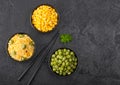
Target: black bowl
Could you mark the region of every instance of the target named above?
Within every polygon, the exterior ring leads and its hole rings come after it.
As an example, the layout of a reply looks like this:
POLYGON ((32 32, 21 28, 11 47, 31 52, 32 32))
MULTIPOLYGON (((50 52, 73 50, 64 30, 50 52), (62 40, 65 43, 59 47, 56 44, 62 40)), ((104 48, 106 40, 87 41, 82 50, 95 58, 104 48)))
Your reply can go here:
POLYGON ((32 27, 33 28, 42 33, 47 33, 51 32, 57 28, 59 21, 60 18, 59 13, 56 9, 57 8, 55 8, 51 5, 47 4, 40 4, 40 5, 36 7, 33 9, 31 14, 30 15, 30 23, 32 27), (39 7, 43 5, 46 5, 52 7, 54 9, 55 9, 56 13, 58 14, 57 25, 53 28, 54 29, 47 32, 43 32, 37 29, 32 23, 32 17, 34 10, 35 10, 39 7))
POLYGON ((73 72, 69 75, 65 75, 65 76, 57 74, 55 71, 54 73, 50 64, 52 55, 50 56, 48 61, 48 65, 52 73, 57 76, 64 77, 68 77, 74 75, 74 74, 77 70, 78 66, 78 58, 75 52, 69 48, 59 48, 52 53, 53 54, 59 49, 68 49, 73 52, 74 52, 75 56, 77 59, 77 65, 73 72))
POLYGON ((6 52, 9 57, 13 60, 17 61, 18 62, 23 62, 29 60, 35 55, 36 45, 36 43, 34 47, 34 52, 32 56, 30 56, 32 57, 28 59, 23 61, 18 61, 12 58, 11 57, 8 51, 8 43, 13 36, 17 34, 26 34, 27 35, 33 40, 29 34, 21 32, 17 32, 19 33, 16 33, 11 36, 10 37, 7 42, 6 45, 6 52))

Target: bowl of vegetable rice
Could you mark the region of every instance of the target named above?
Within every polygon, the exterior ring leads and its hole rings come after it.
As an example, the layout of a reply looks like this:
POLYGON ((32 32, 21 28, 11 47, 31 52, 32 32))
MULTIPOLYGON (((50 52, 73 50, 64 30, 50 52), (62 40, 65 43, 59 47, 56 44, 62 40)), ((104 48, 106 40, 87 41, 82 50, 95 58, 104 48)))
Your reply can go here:
POLYGON ((22 62, 20 61, 25 61, 31 58, 33 55, 35 51, 35 43, 29 35, 25 33, 18 33, 14 34, 8 41, 7 46, 7 52, 11 58, 17 61, 22 62))

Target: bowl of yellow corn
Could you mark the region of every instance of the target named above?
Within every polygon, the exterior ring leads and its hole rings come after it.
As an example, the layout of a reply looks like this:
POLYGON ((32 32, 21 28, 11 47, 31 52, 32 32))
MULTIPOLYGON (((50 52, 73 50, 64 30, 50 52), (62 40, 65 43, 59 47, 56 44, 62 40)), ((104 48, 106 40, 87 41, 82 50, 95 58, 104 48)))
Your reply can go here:
POLYGON ((39 6, 33 10, 31 17, 31 23, 33 27, 39 31, 44 33, 52 31, 57 25, 58 23, 58 14, 55 8, 49 5, 41 5, 39 6))
POLYGON ((33 56, 35 49, 35 43, 34 42, 28 34, 24 33, 17 33, 13 35, 9 40, 7 44, 7 52, 11 58, 17 61, 25 61, 29 59, 33 56))

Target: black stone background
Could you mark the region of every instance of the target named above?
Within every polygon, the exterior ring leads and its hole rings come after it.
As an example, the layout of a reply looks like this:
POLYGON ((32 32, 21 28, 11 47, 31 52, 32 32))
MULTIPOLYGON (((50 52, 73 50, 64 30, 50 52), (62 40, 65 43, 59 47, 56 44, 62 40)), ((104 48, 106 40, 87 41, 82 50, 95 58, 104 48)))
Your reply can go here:
MULTIPOLYGON (((71 43, 64 45, 60 43, 59 38, 51 51, 51 53, 56 49, 60 47, 66 47, 70 48, 75 51, 79 59, 78 63, 79 63, 77 70, 74 74, 68 77, 61 77, 54 75, 49 68, 48 63, 47 64, 48 59, 43 63, 42 67, 39 71, 32 84, 33 85, 120 85, 120 0, 0 0, 0 85, 26 85, 26 84, 32 73, 37 66, 38 65, 34 65, 34 66, 28 73, 25 77, 22 82, 17 81, 17 79, 20 74, 29 64, 32 60, 32 58, 28 61, 20 63, 13 60, 7 55, 6 50, 6 46, 7 42, 10 37, 11 36, 16 33, 23 32, 28 33, 33 39, 36 43, 37 46, 35 54, 46 44, 48 43, 48 42, 54 34, 54 31, 49 33, 44 34, 39 32, 31 27, 30 22, 30 15, 32 11, 32 9, 41 4, 49 4, 53 6, 58 10, 60 17, 59 25, 58 25, 56 29, 60 29, 60 33, 69 33, 73 35, 73 40, 71 43)), ((40 55, 38 61, 38 62, 41 57, 40 55)), ((48 58, 51 55, 49 54, 48 58)))

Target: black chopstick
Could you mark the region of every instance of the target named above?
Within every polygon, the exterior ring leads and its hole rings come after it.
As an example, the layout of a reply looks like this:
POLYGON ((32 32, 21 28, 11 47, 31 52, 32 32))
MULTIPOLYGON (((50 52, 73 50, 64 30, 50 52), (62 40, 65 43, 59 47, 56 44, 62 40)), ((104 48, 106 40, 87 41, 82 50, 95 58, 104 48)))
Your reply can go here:
POLYGON ((42 65, 43 62, 46 58, 50 51, 52 47, 55 43, 59 34, 59 32, 51 46, 49 47, 48 48, 46 52, 45 50, 42 56, 41 60, 38 65, 38 67, 34 72, 27 84, 28 85, 30 85, 34 78, 37 73, 42 65))
POLYGON ((36 56, 33 60, 27 67, 21 74, 18 78, 18 81, 22 81, 21 80, 25 75, 28 71, 33 65, 38 57, 38 56, 46 47, 46 46, 41 49, 41 50, 36 56))
POLYGON ((33 60, 27 67, 21 74, 18 78, 18 81, 20 81, 25 75, 33 65, 41 52, 44 50, 46 49, 44 48, 47 48, 52 41, 53 39, 54 41, 54 39, 58 33, 58 31, 57 31, 50 41, 46 46, 41 49, 41 50, 36 56, 33 60))

